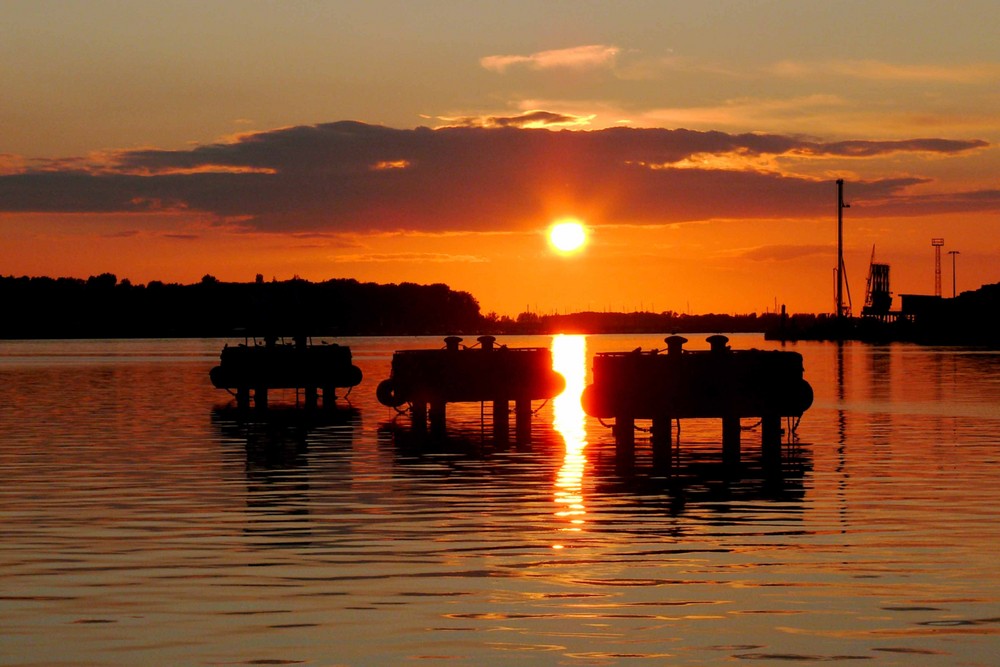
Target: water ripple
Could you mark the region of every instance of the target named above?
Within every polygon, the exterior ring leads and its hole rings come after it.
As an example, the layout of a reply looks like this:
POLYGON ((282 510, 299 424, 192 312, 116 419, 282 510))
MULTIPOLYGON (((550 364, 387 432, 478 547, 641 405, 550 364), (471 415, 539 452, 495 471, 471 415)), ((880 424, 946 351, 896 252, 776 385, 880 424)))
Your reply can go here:
MULTIPOLYGON (((530 447, 491 443, 478 405, 449 408, 449 439, 429 444, 409 437, 405 423, 376 402, 373 388, 398 346, 438 346, 437 340, 407 338, 351 340, 366 379, 343 408, 321 420, 298 419, 293 409, 266 421, 238 420, 206 379, 222 341, 10 342, 0 352, 0 617, 5 657, 13 664, 394 664, 409 660, 435 664, 711 664, 720 661, 809 662, 877 659, 880 664, 992 664, 987 647, 1000 632, 994 545, 1000 541, 1000 488, 995 447, 1000 399, 996 357, 930 348, 799 345, 818 400, 801 424, 781 480, 768 479, 754 462, 760 433, 746 434, 747 463, 734 477, 718 466, 718 423, 693 419, 683 425, 676 479, 664 480, 648 474, 649 434, 637 433, 638 473, 626 479, 615 472, 613 439, 604 427, 569 407, 547 405, 536 414, 530 447)), ((651 344, 637 336, 561 340, 571 356, 651 344)), ((524 344, 550 344, 550 338, 528 338, 524 344)), ((586 381, 586 360, 576 376, 586 381)))

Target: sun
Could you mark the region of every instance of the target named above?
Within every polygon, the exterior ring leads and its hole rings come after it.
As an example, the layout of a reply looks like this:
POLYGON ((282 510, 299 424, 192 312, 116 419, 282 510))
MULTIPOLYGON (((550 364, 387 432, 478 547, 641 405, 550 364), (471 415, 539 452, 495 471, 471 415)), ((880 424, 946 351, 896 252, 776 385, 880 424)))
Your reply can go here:
POLYGON ((565 254, 576 252, 584 246, 587 240, 587 233, 585 227, 579 220, 569 218, 558 221, 550 227, 548 234, 549 243, 557 252, 565 254))

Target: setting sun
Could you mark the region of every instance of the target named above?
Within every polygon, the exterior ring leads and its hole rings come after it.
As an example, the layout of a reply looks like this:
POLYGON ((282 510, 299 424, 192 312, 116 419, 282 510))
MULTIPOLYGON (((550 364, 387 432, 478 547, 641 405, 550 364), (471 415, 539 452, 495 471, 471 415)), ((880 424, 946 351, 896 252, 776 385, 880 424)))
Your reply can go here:
POLYGON ((553 248, 561 253, 569 253, 579 250, 586 243, 587 237, 586 231, 582 223, 573 219, 565 219, 551 226, 549 233, 549 241, 553 248))

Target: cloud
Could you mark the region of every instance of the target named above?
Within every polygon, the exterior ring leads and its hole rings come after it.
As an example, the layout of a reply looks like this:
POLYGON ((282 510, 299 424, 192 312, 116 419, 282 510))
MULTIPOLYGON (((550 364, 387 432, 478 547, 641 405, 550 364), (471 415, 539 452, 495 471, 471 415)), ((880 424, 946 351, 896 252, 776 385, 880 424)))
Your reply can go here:
POLYGON ((472 255, 461 255, 442 253, 407 252, 409 253, 368 253, 362 254, 340 255, 330 258, 335 263, 366 263, 411 262, 422 263, 426 262, 435 263, 451 263, 455 262, 480 263, 487 261, 484 257, 472 255))
POLYGON ((950 65, 929 65, 923 64, 907 65, 871 60, 843 60, 841 61, 809 62, 781 61, 766 68, 767 73, 780 77, 801 79, 832 75, 858 79, 899 82, 973 84, 1000 81, 1000 63, 969 63, 950 65))
POLYGON ((0 153, 0 175, 19 173, 25 171, 28 167, 27 162, 23 156, 12 154, 0 153))
POLYGON ((815 94, 803 96, 773 99, 744 97, 728 99, 714 106, 658 108, 645 112, 644 116, 660 125, 673 126, 753 126, 757 127, 798 120, 804 116, 810 118, 835 110, 839 113, 850 104, 841 97, 829 94, 815 94))
POLYGON ((493 55, 480 58, 482 68, 502 74, 511 68, 522 67, 534 70, 559 69, 579 69, 612 68, 621 49, 614 46, 596 44, 553 50, 542 51, 527 55, 493 55))
POLYGON ((770 245, 746 249, 738 253, 740 257, 756 261, 788 261, 821 255, 827 255, 836 252, 836 246, 832 245, 770 245))
MULTIPOLYGON (((536 229, 553 215, 577 214, 596 224, 663 224, 720 218, 810 217, 828 212, 832 181, 724 166, 735 159, 790 155, 808 159, 842 155, 860 159, 899 153, 957 155, 985 147, 984 141, 925 138, 896 141, 825 142, 786 135, 619 128, 590 131, 522 129, 516 126, 396 129, 347 121, 245 134, 235 141, 172 151, 145 149, 111 153, 92 165, 73 159, 0 176, 0 212, 132 213, 165 211, 192 216, 210 216, 216 223, 263 232, 337 233, 403 230, 500 232, 536 229), (714 168, 691 167, 690 161, 707 155, 727 156, 714 168)), ((895 210, 919 212, 923 206, 954 211, 996 210, 999 204, 993 191, 930 195, 914 195, 910 188, 929 181, 918 176, 850 182, 851 204, 880 213, 895 210)))
POLYGON ((988 211, 1000 211, 1000 188, 975 191, 910 195, 903 193, 890 197, 876 198, 858 202, 851 201, 852 209, 858 207, 861 215, 869 217, 900 216, 916 216, 966 213, 988 211))
POLYGON ((582 116, 537 110, 531 110, 512 116, 496 116, 490 115, 482 116, 446 117, 439 118, 447 123, 444 127, 469 127, 498 128, 511 127, 533 129, 551 127, 573 127, 586 126, 594 116, 582 116))
POLYGON ((619 79, 636 81, 662 79, 665 77, 679 73, 687 73, 730 78, 747 76, 734 66, 690 57, 685 57, 673 55, 645 57, 634 52, 622 53, 630 57, 626 59, 616 59, 615 68, 615 74, 619 79))
POLYGON ((872 157, 902 152, 922 153, 952 154, 989 146, 987 142, 980 140, 953 140, 925 138, 893 141, 868 141, 860 140, 804 145, 798 152, 804 155, 851 157, 872 157))

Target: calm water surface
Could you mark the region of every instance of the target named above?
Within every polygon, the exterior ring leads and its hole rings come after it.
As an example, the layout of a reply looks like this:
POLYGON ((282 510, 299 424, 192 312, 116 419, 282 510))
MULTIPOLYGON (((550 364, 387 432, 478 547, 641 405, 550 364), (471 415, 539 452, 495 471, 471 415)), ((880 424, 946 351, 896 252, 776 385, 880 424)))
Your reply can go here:
MULTIPOLYGON (((612 433, 580 412, 576 396, 595 352, 664 346, 657 336, 505 337, 507 345, 552 345, 572 392, 537 409, 531 447, 499 447, 490 442, 490 411, 477 405, 449 405, 449 440, 422 446, 373 395, 396 349, 440 347, 440 338, 345 338, 366 377, 331 418, 307 422, 282 412, 267 424, 241 424, 224 407, 229 397, 209 384, 208 371, 217 361, 221 340, 0 342, 0 665, 224 665, 247 664, 376 665, 691 665, 849 661, 888 665, 997 665, 1000 653, 1000 451, 1000 353, 953 348, 798 343, 816 399, 787 446, 784 480, 764 480, 752 463, 759 450, 759 429, 744 433, 746 468, 740 480, 725 480, 719 461, 720 424, 693 420, 682 422, 679 483, 669 484, 642 472, 649 433, 639 432, 640 472, 627 480, 615 474, 612 433)), ((755 336, 733 336, 732 348, 775 347, 755 336)), ((702 336, 690 336, 689 348, 707 348, 702 336)))

